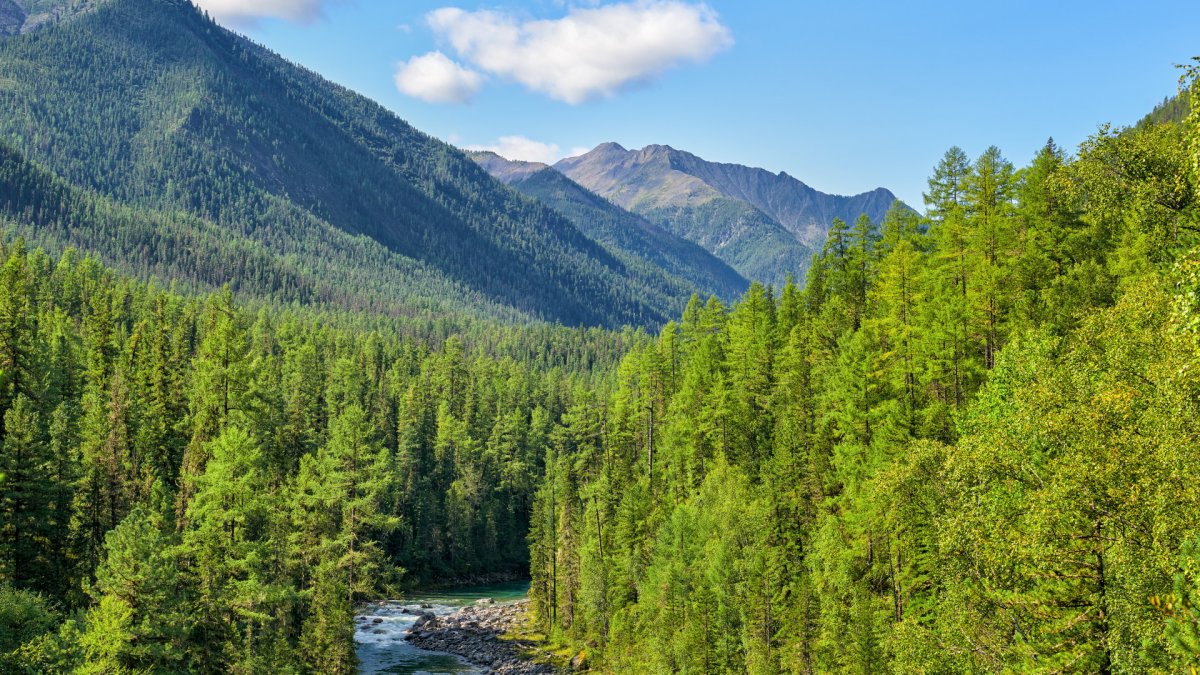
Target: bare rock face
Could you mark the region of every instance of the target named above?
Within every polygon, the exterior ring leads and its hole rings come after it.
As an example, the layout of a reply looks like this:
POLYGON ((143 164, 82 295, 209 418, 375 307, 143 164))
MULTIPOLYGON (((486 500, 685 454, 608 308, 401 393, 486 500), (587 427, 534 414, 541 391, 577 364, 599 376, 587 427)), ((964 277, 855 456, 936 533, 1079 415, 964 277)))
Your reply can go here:
POLYGON ((418 648, 460 655, 473 664, 487 669, 489 673, 508 675, 552 675, 555 671, 550 666, 532 662, 525 655, 532 645, 518 640, 501 639, 517 625, 528 610, 528 601, 510 604, 495 604, 494 599, 490 604, 482 602, 464 608, 452 614, 436 618, 431 615, 422 616, 411 628, 407 640, 418 648))

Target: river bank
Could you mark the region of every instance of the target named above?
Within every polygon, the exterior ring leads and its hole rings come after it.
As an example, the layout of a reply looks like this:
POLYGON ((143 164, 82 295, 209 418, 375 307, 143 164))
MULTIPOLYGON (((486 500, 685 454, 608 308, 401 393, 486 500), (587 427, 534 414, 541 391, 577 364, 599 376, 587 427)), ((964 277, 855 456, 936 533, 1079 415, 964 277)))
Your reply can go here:
POLYGON ((489 673, 548 673, 557 671, 528 661, 559 664, 564 672, 570 656, 551 652, 529 628, 526 622, 528 581, 418 590, 397 599, 366 603, 356 609, 355 640, 362 675, 485 675, 489 673))
POLYGON ((538 650, 538 645, 530 641, 505 637, 520 633, 527 619, 528 600, 502 604, 486 601, 464 607, 448 615, 424 614, 411 626, 407 641, 412 645, 425 650, 458 655, 489 673, 500 675, 551 675, 557 671, 553 667, 532 661, 532 655, 538 650))

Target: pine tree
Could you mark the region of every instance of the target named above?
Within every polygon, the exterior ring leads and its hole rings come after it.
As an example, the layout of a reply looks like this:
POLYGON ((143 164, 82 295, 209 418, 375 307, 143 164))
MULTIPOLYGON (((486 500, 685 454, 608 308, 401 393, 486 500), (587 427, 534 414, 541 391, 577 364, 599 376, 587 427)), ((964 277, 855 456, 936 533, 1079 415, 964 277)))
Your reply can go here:
POLYGON ((195 493, 195 483, 203 471, 208 459, 205 449, 209 440, 217 437, 234 414, 241 416, 248 412, 243 399, 249 385, 245 360, 248 347, 242 317, 234 308, 231 290, 227 286, 207 304, 203 335, 195 359, 189 403, 190 410, 191 436, 182 461, 178 511, 183 522, 189 502, 195 493))
POLYGON ((998 147, 990 146, 975 162, 966 184, 966 206, 971 234, 971 248, 977 254, 973 289, 972 312, 980 317, 978 332, 982 333, 983 367, 987 369, 994 367, 995 356, 1006 338, 1006 321, 1011 301, 1010 261, 1016 255, 1016 231, 1013 202, 1015 182, 1013 166, 1000 155, 998 147))
POLYGON ((36 316, 32 303, 26 247, 23 241, 18 241, 10 251, 0 271, 0 415, 6 414, 8 409, 19 395, 36 395, 34 388, 34 323, 36 316))
POLYGON ((17 588, 43 591, 51 589, 56 580, 48 576, 53 562, 49 555, 52 547, 54 491, 52 464, 39 415, 28 398, 20 393, 4 415, 4 439, 0 451, 0 471, 7 477, 0 485, 0 536, 3 542, 0 552, 0 578, 17 588))
POLYGON ((195 572, 196 603, 195 634, 190 651, 200 669, 250 673, 257 654, 271 651, 288 632, 288 621, 294 608, 294 594, 276 581, 275 553, 281 543, 273 540, 279 498, 270 491, 269 474, 260 446, 250 435, 234 424, 211 442, 207 452, 210 458, 186 515, 187 526, 182 535, 181 551, 195 572))
POLYGON ((95 585, 90 591, 96 603, 84 618, 84 632, 80 639, 86 656, 86 664, 79 673, 177 672, 187 668, 190 616, 170 533, 162 532, 163 518, 137 506, 123 521, 106 536, 104 561, 97 571, 95 585))

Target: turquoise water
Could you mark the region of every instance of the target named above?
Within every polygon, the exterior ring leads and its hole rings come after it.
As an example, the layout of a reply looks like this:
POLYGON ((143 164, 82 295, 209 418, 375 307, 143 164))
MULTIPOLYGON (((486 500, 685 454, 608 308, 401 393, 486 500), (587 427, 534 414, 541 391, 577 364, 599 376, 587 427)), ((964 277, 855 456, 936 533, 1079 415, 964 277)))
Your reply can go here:
POLYGON ((404 640, 407 630, 424 611, 443 616, 483 598, 490 598, 499 603, 513 602, 527 598, 529 587, 528 581, 502 584, 462 587, 415 594, 411 597, 378 603, 364 609, 356 618, 355 640, 360 661, 360 672, 366 675, 377 674, 400 675, 445 675, 478 674, 485 672, 457 656, 427 651, 413 647, 404 640), (431 607, 422 609, 423 604, 431 607))

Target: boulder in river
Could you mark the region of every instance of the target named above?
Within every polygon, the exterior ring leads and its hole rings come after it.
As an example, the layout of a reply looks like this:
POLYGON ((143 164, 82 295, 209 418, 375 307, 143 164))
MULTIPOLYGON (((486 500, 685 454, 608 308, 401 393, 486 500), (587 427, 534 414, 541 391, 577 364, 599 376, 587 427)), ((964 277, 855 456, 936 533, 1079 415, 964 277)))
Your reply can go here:
POLYGON ((438 625, 437 617, 431 613, 424 613, 417 619, 409 630, 411 632, 416 632, 436 628, 438 625))

